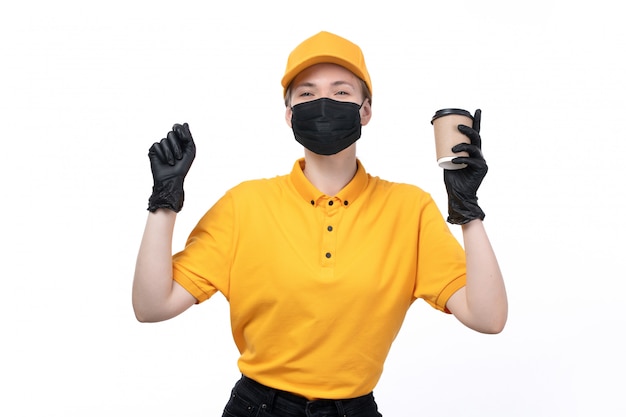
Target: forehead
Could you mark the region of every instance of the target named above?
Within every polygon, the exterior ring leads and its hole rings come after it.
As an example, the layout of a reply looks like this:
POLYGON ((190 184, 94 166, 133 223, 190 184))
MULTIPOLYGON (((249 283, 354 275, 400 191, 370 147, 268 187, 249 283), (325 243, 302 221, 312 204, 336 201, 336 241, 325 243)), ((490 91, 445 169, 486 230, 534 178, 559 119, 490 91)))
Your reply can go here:
POLYGON ((299 73, 293 80, 292 86, 296 88, 300 85, 305 84, 311 84, 315 85, 328 83, 330 84, 338 82, 348 83, 356 87, 358 86, 359 80, 357 76, 347 69, 339 65, 328 63, 320 63, 307 68, 299 73))

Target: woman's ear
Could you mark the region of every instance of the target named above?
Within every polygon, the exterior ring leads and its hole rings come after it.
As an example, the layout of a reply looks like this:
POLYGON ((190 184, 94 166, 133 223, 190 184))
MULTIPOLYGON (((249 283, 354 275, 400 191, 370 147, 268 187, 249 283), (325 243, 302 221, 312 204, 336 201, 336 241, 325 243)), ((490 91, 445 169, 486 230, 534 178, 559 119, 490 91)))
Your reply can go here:
POLYGON ((292 110, 290 106, 286 106, 285 116, 285 120, 287 124, 291 129, 292 126, 291 120, 292 118, 292 110))
POLYGON ((372 114, 371 104, 369 99, 366 99, 360 109, 360 111, 361 125, 364 126, 368 124, 371 118, 372 114))

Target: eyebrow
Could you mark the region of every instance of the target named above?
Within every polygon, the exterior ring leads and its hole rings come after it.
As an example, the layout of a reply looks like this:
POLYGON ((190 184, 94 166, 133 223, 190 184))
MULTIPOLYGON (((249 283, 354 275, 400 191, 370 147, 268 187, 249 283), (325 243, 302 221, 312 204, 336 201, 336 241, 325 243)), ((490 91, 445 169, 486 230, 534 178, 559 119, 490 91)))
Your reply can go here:
MULTIPOLYGON (((331 83, 331 86, 335 87, 343 85, 346 85, 350 87, 355 88, 350 82, 344 80, 341 80, 331 83)), ((316 84, 311 82, 302 82, 295 86, 295 88, 307 87, 311 88, 316 86, 316 84)))

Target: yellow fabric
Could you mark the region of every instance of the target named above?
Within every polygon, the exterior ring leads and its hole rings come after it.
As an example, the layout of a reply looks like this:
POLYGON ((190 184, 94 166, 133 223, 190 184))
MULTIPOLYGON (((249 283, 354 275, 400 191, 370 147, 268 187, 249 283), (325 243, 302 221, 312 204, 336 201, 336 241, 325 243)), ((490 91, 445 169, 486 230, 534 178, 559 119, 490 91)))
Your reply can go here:
POLYGON ((370 176, 359 162, 356 176, 337 196, 328 197, 316 190, 303 175, 304 160, 298 160, 290 175, 245 182, 228 191, 203 217, 191 234, 184 250, 174 256, 174 278, 201 302, 220 290, 230 302, 232 335, 241 354, 238 363, 241 373, 263 384, 310 398, 350 398, 370 393, 379 380, 387 354, 410 305, 419 297, 442 312, 449 297, 465 284, 465 255, 429 194, 414 186, 389 182, 370 176))
POLYGON ((322 31, 299 44, 289 55, 284 75, 281 81, 283 88, 283 96, 285 96, 288 86, 299 73, 310 66, 321 63, 330 63, 339 65, 345 67, 365 82, 372 95, 372 84, 370 76, 366 66, 364 56, 359 46, 346 39, 326 31, 322 31))

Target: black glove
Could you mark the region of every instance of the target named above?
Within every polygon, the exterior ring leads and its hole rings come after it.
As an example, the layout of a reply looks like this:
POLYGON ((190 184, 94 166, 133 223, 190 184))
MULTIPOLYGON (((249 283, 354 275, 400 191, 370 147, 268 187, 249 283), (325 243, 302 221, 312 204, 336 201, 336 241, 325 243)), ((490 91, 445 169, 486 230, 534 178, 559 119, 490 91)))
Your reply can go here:
POLYGON ((448 222, 452 224, 464 224, 475 219, 484 219, 485 214, 478 205, 477 191, 488 170, 486 162, 482 154, 480 133, 481 112, 479 108, 475 113, 472 128, 464 125, 459 125, 458 130, 469 138, 472 144, 460 143, 451 148, 453 152, 467 151, 470 157, 456 157, 451 161, 456 164, 468 164, 465 168, 454 170, 444 170, 444 181, 448 196, 448 222))
POLYGON ((183 125, 175 124, 165 138, 151 146, 148 153, 154 182, 152 195, 149 200, 148 210, 153 212, 160 208, 166 208, 178 213, 182 209, 184 197, 183 183, 195 157, 196 149, 188 124, 184 123, 183 125))

